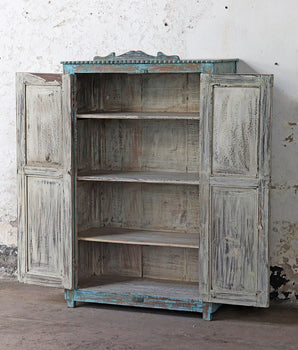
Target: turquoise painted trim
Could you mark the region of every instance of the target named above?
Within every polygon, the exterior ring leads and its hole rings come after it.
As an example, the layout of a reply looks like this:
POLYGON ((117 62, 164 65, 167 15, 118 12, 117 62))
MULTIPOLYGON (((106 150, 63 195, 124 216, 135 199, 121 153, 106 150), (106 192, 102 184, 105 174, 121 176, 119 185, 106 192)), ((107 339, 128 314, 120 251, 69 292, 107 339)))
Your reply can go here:
POLYGON ((119 293, 101 292, 96 290, 84 289, 77 289, 73 290, 65 290, 65 299, 69 305, 73 305, 73 303, 78 301, 81 302, 94 303, 118 305, 151 308, 172 310, 181 311, 199 312, 204 314, 204 310, 208 313, 205 319, 211 319, 211 314, 219 308, 220 304, 208 303, 204 303, 200 300, 188 299, 181 299, 137 294, 119 293))
POLYGON ((167 72, 174 73, 190 73, 194 72, 205 73, 217 73, 224 72, 233 73, 236 62, 234 61, 225 61, 223 62, 208 62, 181 64, 168 64, 170 63, 162 64, 119 64, 121 63, 107 65, 95 63, 89 64, 76 64, 64 63, 64 74, 87 73, 140 73, 163 73, 167 72))
POLYGON ((76 306, 76 303, 73 297, 74 293, 74 291, 72 290, 64 290, 64 296, 67 303, 67 306, 73 308, 76 306))
POLYGON ((165 297, 152 296, 137 294, 116 293, 102 292, 82 289, 74 290, 74 300, 77 301, 97 303, 119 305, 154 308, 173 310, 187 311, 198 312, 203 312, 203 305, 202 301, 183 299, 163 298, 165 297))
POLYGON ((162 60, 140 60, 136 59, 128 60, 110 60, 106 59, 93 61, 63 61, 59 63, 66 65, 95 65, 93 64, 100 65, 115 65, 122 64, 120 65, 131 64, 179 64, 177 65, 184 64, 194 64, 215 63, 238 62, 239 60, 237 57, 232 59, 196 59, 180 60, 174 59, 170 60, 166 59, 162 60))
POLYGON ((203 319, 207 321, 211 321, 212 319, 212 314, 216 311, 217 311, 221 304, 211 303, 207 302, 205 303, 204 301, 203 306, 203 319))

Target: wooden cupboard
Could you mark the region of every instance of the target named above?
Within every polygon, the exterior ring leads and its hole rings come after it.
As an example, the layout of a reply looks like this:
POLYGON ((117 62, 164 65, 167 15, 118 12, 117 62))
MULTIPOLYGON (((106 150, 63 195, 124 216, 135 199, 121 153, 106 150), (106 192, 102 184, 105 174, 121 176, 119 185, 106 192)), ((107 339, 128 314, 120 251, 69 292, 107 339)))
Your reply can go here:
POLYGON ((211 319, 211 315, 222 303, 265 307, 269 305, 268 238, 270 173, 270 128, 272 75, 236 75, 236 60, 180 60, 178 56, 167 56, 159 52, 155 58, 140 51, 133 51, 119 56, 95 57, 93 61, 75 62, 63 62, 64 74, 43 74, 17 73, 17 97, 19 281, 65 288, 65 296, 68 306, 74 307, 76 302, 93 302, 202 312, 205 319, 211 319))

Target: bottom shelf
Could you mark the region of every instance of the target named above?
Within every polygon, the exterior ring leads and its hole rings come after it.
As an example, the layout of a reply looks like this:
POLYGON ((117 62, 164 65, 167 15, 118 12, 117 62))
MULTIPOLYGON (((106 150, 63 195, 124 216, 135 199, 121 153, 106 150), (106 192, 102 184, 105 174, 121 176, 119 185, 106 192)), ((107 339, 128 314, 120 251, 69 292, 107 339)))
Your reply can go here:
POLYGON ((204 320, 212 320, 212 315, 220 306, 220 304, 210 303, 206 303, 201 300, 198 293, 198 283, 189 283, 173 281, 169 281, 146 279, 127 277, 114 277, 108 276, 98 279, 89 281, 81 284, 80 288, 73 290, 65 290, 65 298, 69 307, 74 307, 77 301, 82 302, 106 304, 129 306, 162 309, 182 311, 198 312, 203 313, 204 320))
POLYGON ((119 293, 156 296, 168 298, 199 299, 198 283, 194 282, 184 282, 163 280, 147 279, 133 277, 111 276, 103 276, 98 278, 89 280, 83 283, 79 287, 79 289, 98 291, 105 293, 119 293))

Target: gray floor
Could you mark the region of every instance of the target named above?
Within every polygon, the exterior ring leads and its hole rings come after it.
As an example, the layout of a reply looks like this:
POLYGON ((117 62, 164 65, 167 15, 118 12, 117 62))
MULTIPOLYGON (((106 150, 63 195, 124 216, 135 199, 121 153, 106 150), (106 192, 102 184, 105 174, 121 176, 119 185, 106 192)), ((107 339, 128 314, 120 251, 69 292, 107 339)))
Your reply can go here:
POLYGON ((59 289, 39 287, 20 284, 16 281, 1 279, 0 284, 0 350, 21 349, 40 349, 44 350, 65 349, 80 349, 84 350, 95 349, 115 350, 154 349, 180 349, 211 350, 215 349, 258 350, 298 350, 298 307, 291 305, 274 305, 267 309, 259 309, 243 307, 224 306, 217 311, 212 322, 203 321, 200 314, 147 310, 135 308, 81 304, 76 309, 68 309, 63 298, 63 291, 59 289))

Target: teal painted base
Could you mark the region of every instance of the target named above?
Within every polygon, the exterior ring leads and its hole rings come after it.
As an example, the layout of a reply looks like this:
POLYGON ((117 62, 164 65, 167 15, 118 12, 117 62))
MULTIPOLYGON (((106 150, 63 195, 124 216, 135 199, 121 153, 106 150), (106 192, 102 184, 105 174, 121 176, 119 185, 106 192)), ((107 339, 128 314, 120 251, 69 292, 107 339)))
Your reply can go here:
POLYGON ((206 303, 198 300, 188 299, 182 299, 168 298, 155 296, 119 293, 110 293, 87 289, 77 289, 75 290, 65 290, 65 297, 68 307, 75 307, 76 301, 82 302, 86 302, 119 305, 152 308, 172 310, 182 311, 199 312, 203 314, 203 319, 208 321, 212 319, 212 315, 222 304, 206 303))
POLYGON ((66 290, 65 288, 64 292, 64 296, 67 303, 67 305, 68 307, 73 308, 76 306, 76 302, 74 298, 74 290, 66 290))

